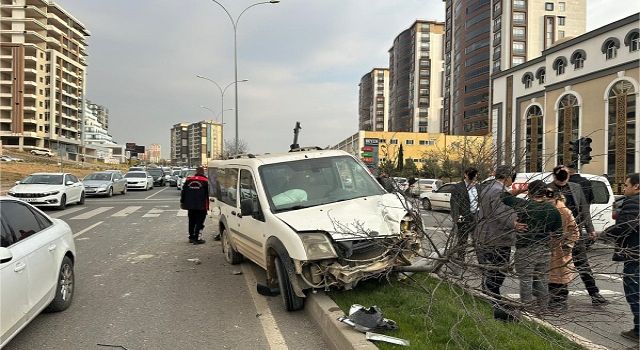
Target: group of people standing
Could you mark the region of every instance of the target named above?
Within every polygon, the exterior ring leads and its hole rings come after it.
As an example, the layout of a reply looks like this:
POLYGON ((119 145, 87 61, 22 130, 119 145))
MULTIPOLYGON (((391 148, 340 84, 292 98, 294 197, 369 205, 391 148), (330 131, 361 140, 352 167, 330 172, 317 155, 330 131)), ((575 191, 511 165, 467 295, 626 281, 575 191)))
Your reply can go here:
MULTIPOLYGON (((455 239, 449 250, 453 261, 464 261, 468 246, 468 239, 471 235, 478 262, 483 267, 482 290, 499 304, 503 284, 511 258, 520 284, 520 300, 526 307, 561 312, 567 310, 568 286, 577 271, 594 305, 603 305, 609 303, 601 294, 594 278, 587 254, 588 246, 597 238, 590 214, 590 202, 593 198, 589 181, 575 173, 575 168, 559 165, 553 169, 551 184, 538 179, 530 182, 526 188, 509 190, 517 175, 511 166, 501 165, 496 168, 493 180, 480 184, 476 183, 478 170, 471 168, 465 169, 463 180, 456 185, 451 197, 451 213, 454 224, 455 239), (526 199, 516 196, 527 191, 526 199)), ((607 231, 615 240, 617 249, 613 260, 624 262, 623 279, 625 295, 634 316, 634 328, 621 333, 624 337, 638 341, 638 286, 639 280, 638 235, 640 184, 637 173, 628 175, 625 184, 624 199, 615 226, 607 231)))

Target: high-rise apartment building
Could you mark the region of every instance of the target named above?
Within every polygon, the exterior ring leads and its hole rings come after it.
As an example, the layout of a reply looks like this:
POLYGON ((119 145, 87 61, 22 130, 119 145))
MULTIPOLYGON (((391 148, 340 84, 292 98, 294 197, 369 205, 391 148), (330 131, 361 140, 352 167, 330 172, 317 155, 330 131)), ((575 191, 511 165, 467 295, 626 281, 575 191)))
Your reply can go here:
POLYGON ((442 128, 445 133, 460 135, 483 135, 489 133, 490 75, 540 56, 543 51, 565 37, 581 35, 586 29, 586 1, 578 0, 495 0, 491 1, 479 0, 443 0, 445 4, 446 25, 445 34, 445 67, 444 106, 442 128))
POLYGON ((95 115, 97 120, 104 129, 109 130, 109 110, 105 106, 93 103, 87 100, 87 107, 93 115, 95 115))
POLYGON ((91 35, 84 25, 59 5, 52 1, 34 0, 0 0, 0 16, 2 20, 0 24, 0 138, 4 146, 15 147, 43 147, 56 149, 60 147, 73 158, 81 151, 83 102, 86 82, 86 37, 91 35))
POLYGON ((418 132, 431 132, 436 133, 440 131, 440 126, 442 99, 443 43, 444 23, 439 22, 418 20, 409 28, 398 35, 395 39, 392 47, 389 51, 389 131, 418 132))
POLYGON ((210 159, 220 159, 222 156, 222 124, 212 121, 202 121, 194 123, 185 123, 175 124, 171 130, 171 160, 172 164, 192 166, 206 165, 210 159))
POLYGON ((161 145, 159 144, 151 144, 152 145, 149 145, 146 154, 147 152, 147 160, 152 163, 157 163, 160 161, 161 157, 161 145))
POLYGON ((389 70, 386 68, 374 68, 373 70, 362 77, 359 86, 359 130, 370 131, 387 131, 389 119, 388 105, 389 91, 389 70))

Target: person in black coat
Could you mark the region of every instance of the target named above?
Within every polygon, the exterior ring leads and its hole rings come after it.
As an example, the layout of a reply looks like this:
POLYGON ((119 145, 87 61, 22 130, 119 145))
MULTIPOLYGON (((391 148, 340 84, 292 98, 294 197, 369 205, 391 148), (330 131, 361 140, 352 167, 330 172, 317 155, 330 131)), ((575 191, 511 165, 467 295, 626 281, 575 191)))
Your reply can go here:
POLYGON ((475 230, 478 207, 478 197, 480 190, 477 186, 476 181, 478 170, 470 166, 464 172, 464 180, 454 185, 451 197, 451 213, 454 226, 455 238, 452 247, 453 256, 462 261, 464 261, 469 234, 475 230))
POLYGON ((189 242, 195 244, 202 244, 206 241, 200 238, 201 231, 204 227, 204 222, 206 218, 209 207, 209 186, 207 177, 205 176, 203 167, 198 167, 194 176, 187 177, 183 185, 180 200, 181 208, 188 211, 188 226, 189 242))
POLYGON ((577 173, 577 169, 575 168, 576 164, 571 164, 566 167, 569 174, 569 182, 576 183, 580 185, 582 189, 585 198, 588 204, 593 204, 594 196, 591 183, 588 179, 584 177, 577 173))
POLYGON ((608 230, 608 234, 615 239, 616 245, 616 250, 613 257, 613 261, 620 261, 624 263, 623 274, 623 285, 626 299, 630 306, 634 319, 634 328, 621 333, 622 337, 638 342, 639 338, 639 325, 640 261, 639 229, 640 213, 640 173, 627 175, 624 186, 624 193, 625 197, 614 226, 608 230))

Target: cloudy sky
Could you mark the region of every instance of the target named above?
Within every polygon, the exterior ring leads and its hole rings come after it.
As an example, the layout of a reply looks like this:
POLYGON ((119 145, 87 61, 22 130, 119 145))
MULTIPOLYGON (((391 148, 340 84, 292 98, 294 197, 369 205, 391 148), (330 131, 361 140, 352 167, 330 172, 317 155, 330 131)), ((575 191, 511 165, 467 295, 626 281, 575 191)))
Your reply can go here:
MULTIPOLYGON (((387 67, 388 51, 395 36, 418 19, 444 20, 444 3, 439 0, 283 0, 279 3, 255 6, 244 14, 238 26, 238 79, 249 79, 239 85, 239 136, 248 144, 250 151, 259 153, 286 151, 292 141, 295 121, 301 121, 300 145, 331 146, 357 132, 358 85, 360 78, 374 67, 387 67)), ((89 28, 87 98, 110 109, 110 131, 118 143, 133 142, 144 145, 160 142, 164 156, 168 157, 170 127, 174 124, 220 118, 220 91, 212 84, 194 76, 198 74, 211 78, 223 86, 233 81, 233 30, 229 19, 220 7, 210 0, 56 0, 60 4, 89 28), (215 116, 201 105, 216 110, 215 116)), ((587 30, 591 30, 639 11, 640 2, 626 2, 622 9, 617 0, 588 0, 587 30)), ((220 0, 234 17, 255 1, 237 0, 220 0)), ((235 111, 226 111, 225 116, 225 139, 232 139, 235 132, 235 111)), ((225 93, 225 109, 234 107, 233 86, 225 93)))

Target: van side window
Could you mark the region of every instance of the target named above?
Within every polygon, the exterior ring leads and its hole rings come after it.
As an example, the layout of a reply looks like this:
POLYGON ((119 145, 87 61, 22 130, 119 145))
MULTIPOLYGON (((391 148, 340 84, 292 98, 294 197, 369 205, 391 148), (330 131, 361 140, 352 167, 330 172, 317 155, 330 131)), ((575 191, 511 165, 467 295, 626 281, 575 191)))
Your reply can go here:
POLYGON ((227 204, 236 207, 237 205, 236 201, 237 197, 237 189, 238 173, 238 169, 229 168, 225 169, 220 169, 223 171, 223 175, 217 179, 220 186, 220 191, 218 199, 227 204))
POLYGON ((250 199, 257 202, 257 193, 255 185, 253 179, 252 174, 247 170, 241 170, 240 175, 240 201, 247 199, 250 199))
POLYGON ((212 197, 219 199, 220 189, 219 183, 217 179, 218 179, 221 173, 221 169, 212 167, 208 167, 207 171, 209 186, 209 196, 212 197))
POLYGON ((594 198, 592 204, 607 204, 609 201, 609 193, 606 184, 600 181, 595 180, 591 180, 591 185, 594 198))

